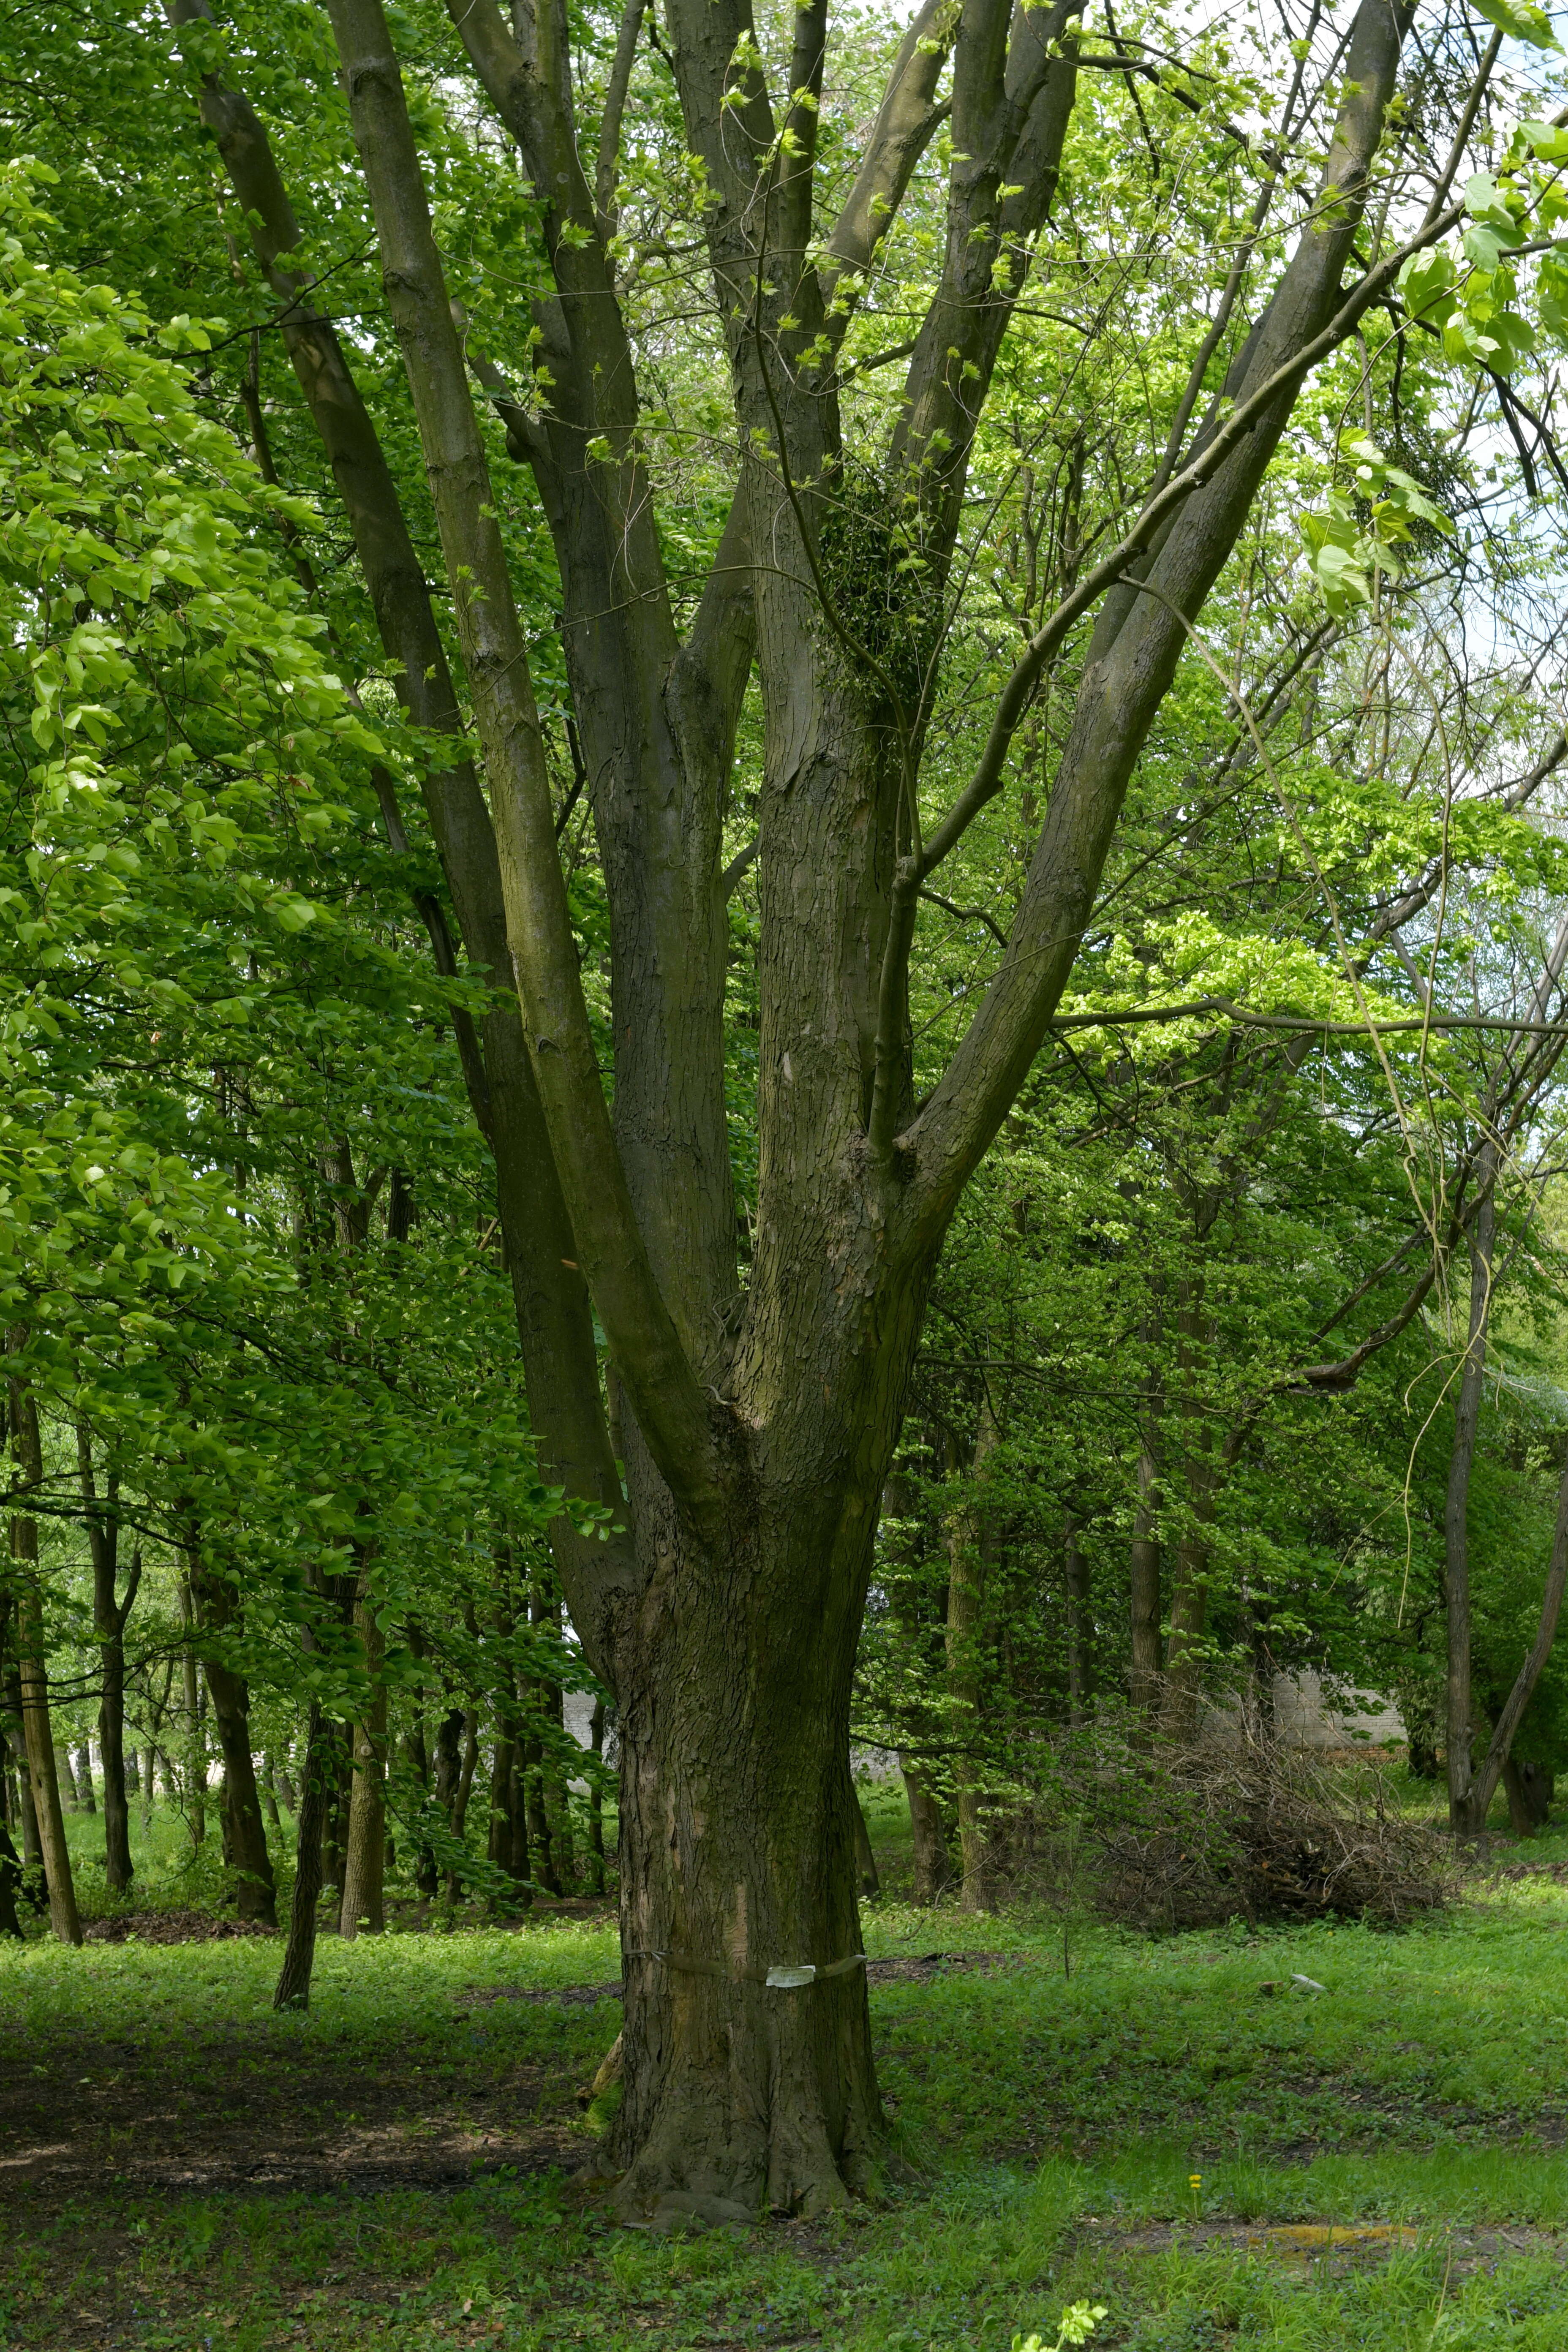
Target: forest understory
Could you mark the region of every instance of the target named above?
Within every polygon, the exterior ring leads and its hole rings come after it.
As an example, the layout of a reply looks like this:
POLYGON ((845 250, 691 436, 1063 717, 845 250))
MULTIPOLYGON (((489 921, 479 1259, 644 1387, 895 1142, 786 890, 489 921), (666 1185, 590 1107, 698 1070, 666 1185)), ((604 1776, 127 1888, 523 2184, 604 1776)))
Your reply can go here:
POLYGON ((423 1906, 395 1906, 384 1937, 323 1944, 308 2014, 270 2009, 279 1942, 196 1908, 150 1910, 93 1924, 81 1951, 34 1940, 0 1957, 0 2337, 9 2352, 480 2344, 510 2347, 842 2346, 849 2352, 986 2352, 1037 2330, 1049 2347, 1065 2309, 1105 2306, 1092 2342, 1134 2352, 1489 2345, 1546 2352, 1568 2328, 1568 2057, 1559 1940, 1568 1928, 1568 1838, 1550 1829, 1527 1848, 1495 1838, 1448 1908, 1395 1934, 1347 1923, 1146 1936, 1022 1901, 988 1915, 908 1904, 909 1821, 890 1790, 867 1801, 886 1895, 865 1909, 876 2059, 889 2121, 889 2174, 879 2197, 845 2216, 678 2234, 619 2227, 593 2164, 602 2118, 581 2099, 619 2025, 616 1939, 609 1906, 541 1904, 520 1924, 451 1924, 423 1906))

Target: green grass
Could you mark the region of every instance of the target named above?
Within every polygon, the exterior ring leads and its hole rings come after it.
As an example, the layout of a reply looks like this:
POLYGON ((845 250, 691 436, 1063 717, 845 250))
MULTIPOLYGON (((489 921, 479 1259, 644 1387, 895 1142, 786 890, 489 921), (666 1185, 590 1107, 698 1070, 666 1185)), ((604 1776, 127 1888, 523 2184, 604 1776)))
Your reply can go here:
MULTIPOLYGON (((613 2228, 605 2203, 574 2186, 558 2160, 591 2147, 574 2096, 616 2031, 616 2009, 481 1998, 510 1988, 604 1984, 618 1973, 609 1927, 577 1920, 322 1945, 311 2013, 279 2019, 268 2006, 279 1952, 269 1940, 61 1949, 41 1941, 0 1954, 0 2346, 167 2347, 845 2347, 847 2352, 999 2352, 1080 2298, 1110 2307, 1096 2342, 1133 2352, 1563 2351, 1568 2347, 1568 1889, 1537 1879, 1497 1887, 1446 1919, 1393 1937, 1352 1927, 1142 1939, 1075 1924, 1064 1978, 1061 1921, 1018 1911, 985 1920, 880 1903, 866 1918, 873 1955, 988 1948, 994 1967, 873 1989, 879 2066, 905 2176, 879 2207, 842 2220, 666 2240, 613 2228), (234 2167, 290 2116, 341 2171, 314 2187, 211 2185, 203 2154, 234 2167), (1415 2245, 1291 2260, 1248 2234, 1297 2221, 1412 2223, 1415 2245), (452 2158, 441 2186, 386 2186, 351 2155, 361 2140, 385 2155, 452 2158), (51 2145, 70 2153, 18 2182, 18 2156, 51 2145), (1262 1993, 1300 1972, 1327 1989, 1262 1993)), ((1563 1840, 1542 1841, 1530 1858, 1557 1859, 1563 1840)))

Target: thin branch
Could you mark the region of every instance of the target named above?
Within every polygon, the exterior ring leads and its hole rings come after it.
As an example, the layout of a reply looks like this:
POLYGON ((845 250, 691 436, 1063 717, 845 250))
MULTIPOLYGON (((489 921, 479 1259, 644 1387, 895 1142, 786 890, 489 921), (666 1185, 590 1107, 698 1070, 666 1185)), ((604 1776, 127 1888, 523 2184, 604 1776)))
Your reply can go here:
POLYGON ((615 204, 621 129, 647 0, 627 0, 617 35, 599 138, 595 181, 595 202, 603 235, 613 235, 619 216, 615 204))

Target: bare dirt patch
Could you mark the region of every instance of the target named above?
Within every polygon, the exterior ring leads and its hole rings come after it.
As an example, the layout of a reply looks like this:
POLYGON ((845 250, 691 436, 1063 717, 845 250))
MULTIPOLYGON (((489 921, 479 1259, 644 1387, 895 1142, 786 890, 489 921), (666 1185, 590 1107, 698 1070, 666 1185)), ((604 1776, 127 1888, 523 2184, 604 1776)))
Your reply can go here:
POLYGON ((1272 2258, 1321 2280, 1377 2266, 1402 2251, 1438 2249, 1457 2276, 1488 2267, 1507 2256, 1536 2255, 1561 2261, 1568 2257, 1568 2238, 1562 2232, 1521 2224, 1484 2228, 1377 2223, 1173 2221, 1121 2231, 1090 2219, 1075 2232, 1078 2244, 1112 2254, 1159 2254, 1178 2247, 1272 2258))
POLYGON ((574 2124, 560 2074, 526 2063, 466 2070, 449 2082, 438 2073, 365 2066, 341 2051, 285 2048, 247 2030, 184 2066, 168 2048, 135 2042, 41 2047, 34 2062, 0 2067, 0 2200, 19 2192, 48 2201, 73 2196, 87 2183, 135 2195, 162 2190, 198 2193, 223 2189, 301 2190, 458 2186, 503 2168, 527 2173, 582 2164, 592 2145, 574 2124))

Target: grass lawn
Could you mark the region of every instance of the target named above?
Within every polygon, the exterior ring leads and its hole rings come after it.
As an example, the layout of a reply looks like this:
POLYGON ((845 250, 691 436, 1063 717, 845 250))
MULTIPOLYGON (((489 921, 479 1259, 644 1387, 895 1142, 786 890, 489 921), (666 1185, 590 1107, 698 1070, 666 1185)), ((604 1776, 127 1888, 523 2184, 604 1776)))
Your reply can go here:
MULTIPOLYGON (((880 2207, 826 2225, 783 2223, 672 2241, 612 2226, 604 2195, 572 2182, 592 2143, 574 2095, 616 2033, 616 1943, 607 1920, 574 1918, 321 1946, 311 2013, 278 2018, 268 2005, 279 1954, 270 1938, 0 1948, 0 2347, 852 2347, 869 2352, 1008 2352, 1016 2330, 1054 2336, 1062 2306, 1082 2299, 1108 2306, 1095 2343, 1152 2352, 1242 2347, 1357 2352, 1568 2351, 1568 1871, 1496 1883, 1447 1917, 1394 1937, 1354 1927, 1142 1939, 1075 1924, 1065 1959, 1060 1918, 1019 1912, 986 1920, 882 1902, 866 1914, 879 2066, 904 2178, 880 2207)), ((1532 1864, 1568 1861, 1568 1841, 1520 1850, 1532 1864)))

